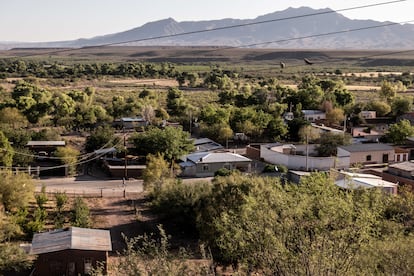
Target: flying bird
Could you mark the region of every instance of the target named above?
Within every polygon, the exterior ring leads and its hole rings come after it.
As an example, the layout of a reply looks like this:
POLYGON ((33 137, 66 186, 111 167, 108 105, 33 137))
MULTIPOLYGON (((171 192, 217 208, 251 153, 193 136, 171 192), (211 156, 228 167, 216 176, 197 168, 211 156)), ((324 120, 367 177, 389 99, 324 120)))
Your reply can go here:
POLYGON ((312 62, 306 58, 304 58, 305 63, 309 65, 312 65, 314 63, 312 62))

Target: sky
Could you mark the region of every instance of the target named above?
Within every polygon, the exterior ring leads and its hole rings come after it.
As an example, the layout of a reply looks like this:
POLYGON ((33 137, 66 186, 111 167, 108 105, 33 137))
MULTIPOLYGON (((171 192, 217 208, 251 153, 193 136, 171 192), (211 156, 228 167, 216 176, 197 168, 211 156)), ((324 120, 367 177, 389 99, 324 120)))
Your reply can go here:
MULTIPOLYGON (((0 41, 37 42, 44 42, 70 40, 81 38, 86 38, 120 32, 141 26, 146 23, 171 17, 177 21, 193 21, 229 18, 240 19, 253 19, 258 16, 286 9, 290 7, 310 7, 315 9, 326 8, 337 10, 389 2, 394 0, 367 0, 329 1, 318 0, 312 1, 252 0, 103 0, 0 0, 0 41)), ((351 19, 372 19, 378 21, 406 22, 414 20, 414 0, 404 0, 374 7, 361 8, 340 13, 351 19)))

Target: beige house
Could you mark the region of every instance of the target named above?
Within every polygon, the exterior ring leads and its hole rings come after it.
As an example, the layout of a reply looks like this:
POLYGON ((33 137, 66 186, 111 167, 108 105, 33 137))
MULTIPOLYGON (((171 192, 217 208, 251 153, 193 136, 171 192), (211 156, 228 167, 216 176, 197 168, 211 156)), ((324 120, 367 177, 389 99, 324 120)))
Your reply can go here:
POLYGON ((355 144, 346 146, 342 146, 338 147, 338 158, 342 157, 349 156, 351 165, 356 164, 368 165, 371 164, 384 164, 393 163, 395 160, 395 151, 393 147, 389 145, 380 143, 369 143, 367 144, 355 144))

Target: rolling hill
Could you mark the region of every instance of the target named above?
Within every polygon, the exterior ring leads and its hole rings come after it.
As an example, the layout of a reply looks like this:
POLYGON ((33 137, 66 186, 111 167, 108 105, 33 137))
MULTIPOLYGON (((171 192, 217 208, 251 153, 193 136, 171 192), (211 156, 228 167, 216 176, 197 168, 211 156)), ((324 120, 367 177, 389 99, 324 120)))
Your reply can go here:
POLYGON ((81 47, 111 44, 133 46, 149 46, 153 45, 178 46, 217 46, 300 49, 414 49, 414 24, 394 24, 390 22, 381 22, 370 20, 352 20, 329 9, 322 9, 316 10, 306 7, 300 8, 292 8, 267 14, 253 19, 228 19, 205 21, 194 21, 178 22, 171 18, 147 23, 139 27, 122 32, 85 39, 55 42, 35 43, 3 44, 1 48, 24 47, 81 47), (319 15, 305 16, 316 13, 323 13, 319 15), (238 24, 239 27, 227 28, 238 24))

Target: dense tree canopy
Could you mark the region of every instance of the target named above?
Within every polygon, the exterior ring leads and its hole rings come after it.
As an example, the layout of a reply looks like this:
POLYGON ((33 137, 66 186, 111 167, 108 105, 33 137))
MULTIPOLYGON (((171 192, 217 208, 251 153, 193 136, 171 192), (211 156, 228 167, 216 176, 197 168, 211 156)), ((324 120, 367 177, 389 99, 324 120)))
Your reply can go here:
POLYGON ((183 156, 191 151, 194 147, 192 140, 190 140, 189 133, 184 131, 179 128, 167 127, 164 129, 153 127, 148 130, 141 133, 137 133, 130 138, 133 143, 137 152, 144 155, 161 153, 169 161, 176 160, 183 156))
POLYGON ((397 144, 401 144, 409 137, 410 137, 414 135, 414 128, 408 120, 402 120, 397 123, 393 124, 389 127, 388 131, 385 136, 385 137, 389 142, 397 144))

